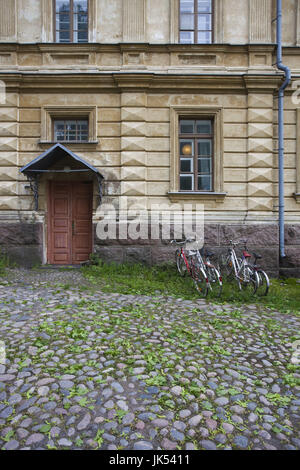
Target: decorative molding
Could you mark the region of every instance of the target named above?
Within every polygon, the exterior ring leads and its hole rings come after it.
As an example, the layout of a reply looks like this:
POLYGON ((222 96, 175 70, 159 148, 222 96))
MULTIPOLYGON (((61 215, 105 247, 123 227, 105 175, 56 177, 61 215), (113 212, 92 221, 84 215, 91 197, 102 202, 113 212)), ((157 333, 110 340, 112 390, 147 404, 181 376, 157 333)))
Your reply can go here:
POLYGON ((52 127, 52 121, 54 118, 79 117, 88 117, 89 121, 89 141, 85 143, 96 143, 97 139, 97 107, 95 106, 86 107, 80 106, 69 106, 65 107, 59 106, 47 106, 42 108, 41 117, 41 144, 53 142, 52 127))
POLYGON ((224 37, 224 0, 215 0, 215 4, 214 6, 215 10, 214 17, 214 42, 217 43, 223 43, 224 37))
MULTIPOLYGON (((214 198, 216 198, 216 194, 225 194, 223 190, 224 183, 223 166, 223 109, 214 107, 188 106, 178 106, 174 107, 171 107, 170 126, 170 140, 171 144, 170 165, 170 189, 169 196, 175 193, 177 198, 180 193, 185 197, 189 196, 185 193, 179 191, 179 118, 183 116, 209 116, 214 118, 214 194, 214 198)), ((190 193, 190 197, 192 197, 193 193, 190 193)), ((199 196, 203 193, 198 192, 199 196)), ((203 196, 207 196, 207 192, 203 196)))
POLYGON ((180 202, 184 200, 189 200, 187 201, 191 202, 214 201, 218 203, 219 203, 223 202, 228 193, 223 192, 222 193, 216 192, 203 192, 199 193, 193 192, 169 192, 167 194, 171 202, 180 202))
POLYGON ((17 28, 16 15, 17 11, 16 10, 16 0, 0 0, 0 40, 4 40, 9 41, 16 39, 17 28))
POLYGON ((300 46, 300 0, 297 0, 297 15, 296 32, 296 46, 300 46))
POLYGON ((249 43, 271 43, 272 41, 271 35, 272 15, 272 0, 249 0, 249 43))
POLYGON ((252 87, 251 81, 247 83, 249 89, 251 85, 251 92, 248 96, 248 162, 247 179, 248 211, 263 211, 265 212, 273 210, 273 160, 272 156, 273 148, 273 93, 256 94, 252 87))
POLYGON ((53 15, 53 0, 42 0, 42 41, 46 43, 53 42, 54 42, 53 31, 53 24, 54 20, 53 15))
POLYGON ((179 42, 179 0, 170 0, 170 42, 175 44, 179 42))
POLYGON ((145 42, 145 0, 123 0, 123 42, 145 42))

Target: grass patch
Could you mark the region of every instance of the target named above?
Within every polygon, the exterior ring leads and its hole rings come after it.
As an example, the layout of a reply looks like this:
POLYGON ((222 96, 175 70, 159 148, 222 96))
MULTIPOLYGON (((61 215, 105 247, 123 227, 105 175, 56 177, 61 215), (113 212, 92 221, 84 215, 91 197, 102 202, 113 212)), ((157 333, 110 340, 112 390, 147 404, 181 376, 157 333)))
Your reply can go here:
POLYGON ((6 271, 6 268, 9 267, 10 264, 8 256, 4 251, 0 249, 0 276, 4 276, 6 271))
MULTIPOLYGON (((167 295, 185 299, 199 299, 199 296, 190 277, 180 277, 175 266, 171 264, 149 267, 139 264, 112 264, 99 263, 99 265, 94 265, 87 267, 83 267, 82 271, 86 278, 105 292, 117 292, 123 294, 138 294, 155 296, 160 295, 167 295)), ((252 295, 246 291, 240 292, 237 288, 235 283, 224 282, 222 294, 220 298, 214 298, 212 294, 208 295, 207 300, 217 303, 233 303, 239 306, 246 304, 254 304, 273 309, 287 313, 291 312, 300 314, 300 286, 295 279, 280 280, 276 279, 272 279, 268 295, 264 296, 252 295)))

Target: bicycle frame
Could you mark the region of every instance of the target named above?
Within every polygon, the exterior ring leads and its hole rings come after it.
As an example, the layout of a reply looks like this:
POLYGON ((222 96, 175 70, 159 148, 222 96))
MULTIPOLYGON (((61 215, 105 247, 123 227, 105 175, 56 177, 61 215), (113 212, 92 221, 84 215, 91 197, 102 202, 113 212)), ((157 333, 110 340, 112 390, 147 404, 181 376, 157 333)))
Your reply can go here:
POLYGON ((244 253, 242 255, 242 262, 240 263, 239 259, 238 259, 234 248, 235 244, 232 245, 234 246, 229 248, 229 253, 234 270, 235 277, 239 282, 242 280, 240 276, 243 270, 245 274, 245 268, 246 266, 250 266, 244 253))

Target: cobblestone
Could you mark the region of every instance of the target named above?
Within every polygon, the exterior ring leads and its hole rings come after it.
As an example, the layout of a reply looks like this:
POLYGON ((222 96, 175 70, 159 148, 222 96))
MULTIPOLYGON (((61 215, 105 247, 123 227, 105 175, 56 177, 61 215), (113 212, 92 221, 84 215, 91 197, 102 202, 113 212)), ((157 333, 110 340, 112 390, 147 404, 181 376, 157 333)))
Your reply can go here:
POLYGON ((6 349, 6 363, 0 365, 0 449, 68 449, 139 450, 250 449, 277 450, 300 449, 300 387, 285 379, 298 376, 288 368, 292 354, 290 338, 299 330, 299 315, 291 313, 283 315, 278 312, 253 306, 216 305, 202 300, 188 301, 171 297, 104 293, 91 286, 78 270, 32 270, 14 269, 6 279, 0 278, 0 340, 4 341, 6 349))

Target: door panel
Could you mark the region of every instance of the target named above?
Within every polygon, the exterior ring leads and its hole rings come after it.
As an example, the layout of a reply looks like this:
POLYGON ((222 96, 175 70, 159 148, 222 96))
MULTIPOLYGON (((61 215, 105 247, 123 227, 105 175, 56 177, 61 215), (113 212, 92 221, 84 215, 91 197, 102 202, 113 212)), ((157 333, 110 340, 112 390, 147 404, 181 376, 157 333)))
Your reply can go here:
POLYGON ((80 183, 73 186, 72 203, 72 220, 73 226, 72 249, 72 263, 77 264, 88 259, 90 254, 92 251, 92 183, 80 183))
POLYGON ((66 182, 50 182, 49 189, 49 204, 48 237, 48 262, 51 264, 77 264, 88 259, 92 249, 92 183, 82 183, 78 182, 74 183, 66 182))
POLYGON ((67 264, 71 263, 70 234, 71 200, 70 187, 69 183, 62 183, 50 182, 50 198, 49 202, 50 210, 49 226, 48 228, 49 232, 48 243, 48 262, 52 264, 67 264))

